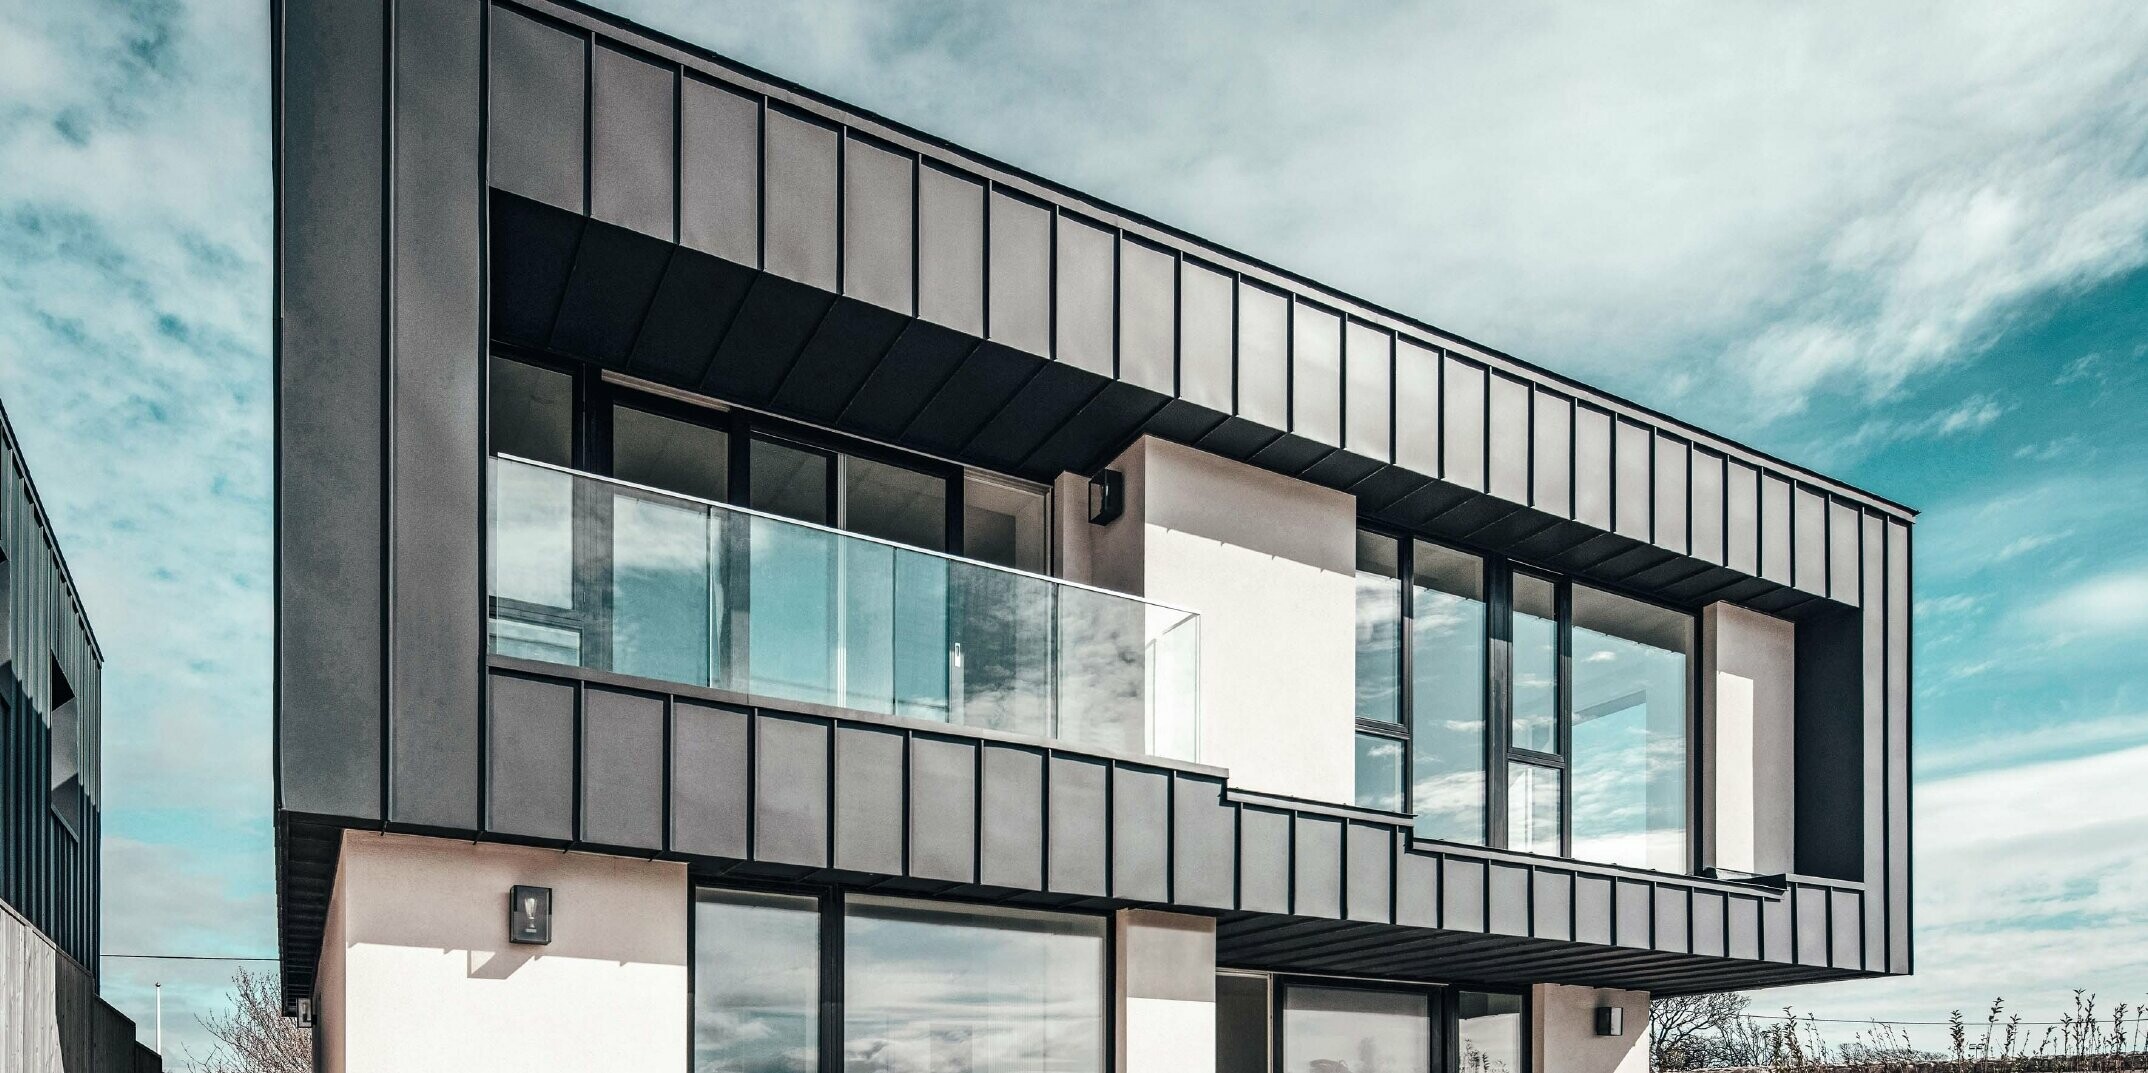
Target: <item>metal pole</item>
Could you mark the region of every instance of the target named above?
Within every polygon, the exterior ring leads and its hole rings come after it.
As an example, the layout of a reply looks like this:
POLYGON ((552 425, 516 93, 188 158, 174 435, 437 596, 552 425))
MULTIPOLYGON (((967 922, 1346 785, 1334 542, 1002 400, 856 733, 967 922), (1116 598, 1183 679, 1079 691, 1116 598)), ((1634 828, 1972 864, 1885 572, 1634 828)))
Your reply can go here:
POLYGON ((161 1058, 163 1054, 162 1003, 161 996, 161 981, 155 983, 156 1050, 161 1058))

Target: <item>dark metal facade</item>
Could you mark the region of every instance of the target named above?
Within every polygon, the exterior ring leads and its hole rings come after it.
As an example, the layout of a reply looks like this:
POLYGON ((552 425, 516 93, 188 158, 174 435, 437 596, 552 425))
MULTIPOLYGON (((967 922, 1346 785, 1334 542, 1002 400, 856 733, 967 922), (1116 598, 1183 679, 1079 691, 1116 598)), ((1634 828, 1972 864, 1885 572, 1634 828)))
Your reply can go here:
POLYGON ((675 42, 548 0, 365 0, 278 4, 278 829, 286 980, 293 995, 307 992, 341 825, 560 842, 689 857, 707 866, 838 872, 865 883, 976 885, 1018 896, 1193 906, 1224 914, 1223 955, 1245 965, 1438 973, 1698 989, 1909 970, 1909 538, 1907 509, 675 42), (488 670, 484 648, 484 354, 496 340, 1025 477, 1089 471, 1148 433, 1355 493, 1366 517, 1690 606, 1723 599, 1798 619, 1818 718, 1797 759, 1837 778, 1800 829, 1835 880, 1792 881, 1787 893, 1411 842, 1394 819, 1238 799, 1204 773, 887 727, 843 713, 689 706, 672 693, 533 667, 488 670), (918 851, 914 829, 856 801, 918 805, 918 763, 971 771, 970 842, 918 851), (1032 883, 985 876, 999 833, 1070 784, 1095 790, 1037 814, 1032 883), (1040 772, 1035 785, 994 779, 992 764, 1018 756, 1040 772), (737 816, 718 824, 692 797, 715 786, 737 816), (1104 864, 1058 888, 1062 858, 1104 864), (687 726, 730 728, 729 746, 694 739, 687 726))
POLYGON ((0 679, 0 735, 4 735, 5 778, 0 780, 0 897, 45 934, 62 953, 95 978, 98 967, 101 859, 100 852, 101 656, 10 425, 0 416, 0 549, 4 591, 0 679), (78 831, 54 813, 50 783, 51 704, 58 681, 71 691, 81 728, 79 763, 84 801, 78 831))

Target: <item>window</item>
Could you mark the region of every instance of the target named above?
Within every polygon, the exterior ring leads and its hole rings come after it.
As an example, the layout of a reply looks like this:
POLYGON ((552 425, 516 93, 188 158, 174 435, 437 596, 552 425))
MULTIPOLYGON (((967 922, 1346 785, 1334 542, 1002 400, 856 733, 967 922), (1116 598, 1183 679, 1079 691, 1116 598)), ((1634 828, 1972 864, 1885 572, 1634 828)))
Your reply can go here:
POLYGON ((1271 1014, 1272 996, 1270 980, 1268 976, 1242 973, 1219 973, 1216 979, 1217 1073, 1266 1073, 1270 1069, 1273 1039, 1271 1014))
POLYGON ((819 968, 821 919, 818 900, 813 897, 736 891, 701 890, 696 892, 694 927, 694 1003, 693 1068, 698 1073, 813 1073, 818 1068, 821 992, 819 968))
POLYGON ((1689 616, 1578 584, 1573 586, 1573 712, 1572 717, 1573 853, 1586 859, 1662 870, 1684 870, 1688 864, 1687 801, 1689 668, 1695 623, 1689 616))
POLYGON ((1364 530, 1358 533, 1356 801, 1360 806, 1413 814, 1417 836, 1666 871, 1689 869, 1687 771, 1694 618, 1688 614, 1427 542, 1364 530))
POLYGON ((855 895, 837 899, 795 894, 703 889, 695 892, 693 1067, 698 1073, 813 1073, 837 1065, 847 1073, 992 1073, 1040 1069, 1071 1073, 1106 1073, 1109 925, 1105 917, 855 895), (840 1055, 822 1056, 823 1039, 839 1044, 840 1055))
POLYGON ((864 897, 848 898, 844 919, 844 1069, 850 1073, 910 1073, 914 1070, 978 1073, 1043 1069, 1072 1073, 1104 1073, 1106 1067, 1107 920, 1098 917, 864 897))
POLYGON ((490 361, 490 440, 492 452, 563 466, 573 465, 574 380, 569 374, 543 367, 497 357, 490 361))
POLYGON ((1458 1073, 1524 1073, 1527 1067, 1523 1051, 1523 1004, 1520 995, 1474 992, 1460 992, 1455 995, 1458 1073))
POLYGON ((50 698, 47 723, 50 737, 49 744, 50 807, 71 833, 81 834, 85 809, 83 774, 82 723, 76 695, 56 659, 50 662, 50 698))
POLYGON ((1282 1069, 1287 1073, 1430 1073, 1432 1066, 1431 1041, 1431 998, 1427 994, 1326 987, 1293 986, 1286 989, 1282 1012, 1282 1069))

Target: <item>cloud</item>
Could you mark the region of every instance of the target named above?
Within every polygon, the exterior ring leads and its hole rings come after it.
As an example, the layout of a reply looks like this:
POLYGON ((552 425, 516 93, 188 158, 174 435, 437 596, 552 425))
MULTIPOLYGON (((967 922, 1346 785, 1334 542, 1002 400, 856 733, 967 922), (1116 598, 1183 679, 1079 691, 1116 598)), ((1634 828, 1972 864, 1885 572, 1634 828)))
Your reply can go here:
POLYGON ((2092 285, 2148 261, 2148 97, 2132 91, 2148 74, 2148 9, 2120 3, 2070 5, 2069 12, 1970 5, 1923 9, 1841 3, 1810 7, 1673 4, 1637 12, 1588 4, 1510 8, 1386 5, 1321 19, 1292 4, 1003 6, 948 3, 921 9, 850 0, 811 5, 615 0, 620 12, 1512 352, 1707 419, 1795 411, 1817 394, 1859 401, 1888 396, 1918 374, 1976 355, 2033 298, 2092 285))
MULTIPOLYGON (((2148 857, 2137 852, 2138 832, 2148 826, 2148 795, 2118 791, 2148 781, 2148 744, 1924 781, 1916 799, 1916 975, 1904 980, 1766 992, 1760 1000, 1770 1007, 1786 1003, 1820 1017, 1943 1019, 1949 1010, 1980 1007, 1999 994, 2027 1020, 2051 1020, 2070 1007, 2073 988, 2096 988, 2148 978, 2148 857)), ((2112 721, 2137 742, 2148 721, 2137 715, 2112 721)), ((1944 1029, 1911 1029, 1924 1046, 1938 1046, 1944 1029)), ((2106 1004, 2138 995, 2106 992, 2106 1004)))
MULTIPOLYGON (((268 750, 270 679, 269 160, 265 4, 99 3, 10 5, 0 12, 0 388, 104 649, 105 945, 111 952, 218 954, 274 949, 268 750)), ((219 1009, 229 964, 109 960, 103 991, 148 1032, 154 981, 164 981, 170 1049, 200 1040, 194 1013, 219 1009)))
POLYGON ((2033 613, 2039 621, 2050 628, 2074 632, 2107 633, 2128 632, 2148 625, 2148 569, 2107 573, 2068 587, 2039 606, 2033 613))
POLYGON ((2069 531, 2056 533, 2042 533, 2026 535, 2014 540, 2002 547, 1995 553, 1994 558, 1999 561, 2005 561, 2050 546, 2071 535, 2069 531))

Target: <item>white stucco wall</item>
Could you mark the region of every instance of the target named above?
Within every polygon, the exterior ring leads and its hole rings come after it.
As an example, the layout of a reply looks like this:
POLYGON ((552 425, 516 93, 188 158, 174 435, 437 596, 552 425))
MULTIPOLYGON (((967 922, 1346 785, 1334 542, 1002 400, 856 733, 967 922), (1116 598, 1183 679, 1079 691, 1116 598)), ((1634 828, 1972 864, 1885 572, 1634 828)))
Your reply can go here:
POLYGON ((1117 980, 1117 1069, 1123 1073, 1216 1073, 1215 920, 1207 917, 1128 909, 1116 915, 1117 980))
POLYGON ((351 831, 343 844, 319 991, 330 1070, 458 1071, 595 1070, 675 1073, 688 1063, 687 875, 684 864, 351 831), (516 946, 506 941, 508 891, 516 883, 551 887, 554 892, 554 941, 548 946, 516 946))
MULTIPOLYGON (((1126 476, 1126 514, 1107 527, 1088 525, 1085 507, 1061 512, 1060 563, 1065 576, 1191 610, 1201 614, 1201 761, 1229 769, 1237 787, 1347 804, 1354 796, 1355 501, 1352 496, 1162 440, 1144 437, 1110 465, 1126 476)), ((1086 481, 1061 481, 1062 503, 1085 503, 1086 481)))
POLYGON ((1704 864, 1754 874, 1773 874, 1794 871, 1795 765, 1795 626, 1791 622, 1722 602, 1704 609, 1702 655, 1703 797, 1710 811, 1704 864))
POLYGON ((1546 984, 1532 988, 1529 1042, 1532 1073, 1648 1073, 1648 993, 1546 984), (1595 1035, 1595 1008, 1614 1005, 1624 1008, 1624 1030, 1619 1037, 1604 1037, 1595 1035))

